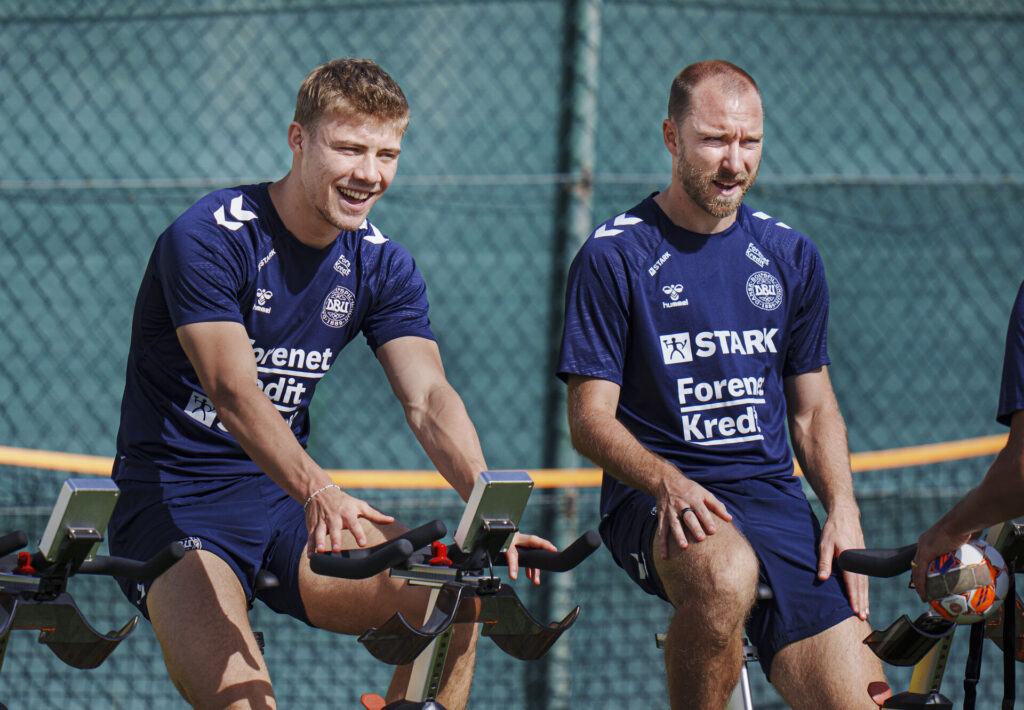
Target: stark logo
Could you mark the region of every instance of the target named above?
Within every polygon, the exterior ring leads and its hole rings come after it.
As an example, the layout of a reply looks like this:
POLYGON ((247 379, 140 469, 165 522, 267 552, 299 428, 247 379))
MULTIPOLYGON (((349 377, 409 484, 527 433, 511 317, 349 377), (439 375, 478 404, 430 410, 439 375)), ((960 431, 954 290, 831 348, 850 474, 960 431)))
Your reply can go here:
POLYGON ((693 359, 690 332, 672 334, 659 336, 663 355, 663 360, 666 365, 691 362, 693 359))
POLYGON ((341 328, 348 322, 352 315, 354 304, 354 294, 347 288, 339 286, 334 288, 324 301, 321 317, 323 323, 332 328, 341 328))
POLYGON ((189 401, 184 410, 186 414, 207 427, 212 427, 216 419, 217 414, 212 401, 204 395, 197 392, 193 391, 189 401))

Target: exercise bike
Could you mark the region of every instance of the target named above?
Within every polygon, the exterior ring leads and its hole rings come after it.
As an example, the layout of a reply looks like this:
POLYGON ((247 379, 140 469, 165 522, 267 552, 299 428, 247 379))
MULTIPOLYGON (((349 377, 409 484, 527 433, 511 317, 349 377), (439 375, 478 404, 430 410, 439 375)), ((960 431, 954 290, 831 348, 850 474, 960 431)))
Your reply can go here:
POLYGON ((185 548, 179 543, 173 543, 146 562, 96 554, 119 493, 115 484, 107 479, 69 479, 64 482, 36 551, 18 551, 28 545, 28 536, 20 529, 0 537, 0 667, 1 671, 12 630, 39 630, 38 640, 70 667, 85 669, 97 668, 138 625, 137 614, 118 630, 101 633, 90 624, 78 608, 68 588, 69 579, 76 574, 105 575, 141 581, 153 580, 184 556, 185 548))
MULTIPOLYGON (((425 623, 416 626, 398 612, 381 625, 367 630, 358 639, 375 658, 391 665, 414 664, 407 698, 386 704, 384 698, 371 692, 361 697, 366 710, 445 710, 436 698, 443 681, 444 666, 455 623, 482 623, 482 633, 508 654, 523 660, 540 659, 576 620, 581 610, 578 605, 560 621, 544 624, 533 617, 518 598, 514 589, 500 579, 494 568, 507 565, 507 552, 534 483, 523 471, 487 471, 479 475, 451 545, 440 542, 448 530, 438 519, 372 548, 315 554, 310 567, 319 574, 350 579, 368 578, 389 569, 391 576, 407 580, 408 584, 432 588, 425 623)), ((591 529, 561 552, 518 547, 519 565, 560 573, 574 568, 601 545, 599 535, 591 529)))
MULTIPOLYGON (((864 641, 881 660, 889 665, 914 667, 909 689, 884 699, 880 707, 901 710, 952 710, 953 704, 940 690, 954 634, 958 626, 929 608, 914 621, 904 614, 884 630, 874 630, 864 641)), ((1024 661, 1024 607, 1014 591, 1014 574, 1024 571, 1024 524, 1009 522, 991 528, 985 540, 998 550, 1006 563, 1010 581, 1009 591, 1000 609, 990 618, 971 624, 971 646, 965 677, 965 708, 973 708, 976 697, 976 686, 980 676, 981 647, 985 638, 993 640, 1004 653, 1004 685, 1003 710, 1010 710, 1015 704, 1014 661, 1024 661)), ((916 553, 916 543, 899 548, 887 549, 845 550, 838 558, 839 565, 846 571, 878 577, 893 577, 909 570, 916 553)))

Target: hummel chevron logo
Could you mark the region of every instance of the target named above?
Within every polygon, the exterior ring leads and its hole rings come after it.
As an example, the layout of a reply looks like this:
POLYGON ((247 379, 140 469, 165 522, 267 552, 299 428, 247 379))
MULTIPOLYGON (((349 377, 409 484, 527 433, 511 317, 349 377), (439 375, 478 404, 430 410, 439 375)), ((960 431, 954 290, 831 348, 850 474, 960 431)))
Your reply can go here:
POLYGON ((227 228, 232 231, 236 231, 241 227, 243 222, 251 220, 257 217, 256 213, 244 209, 243 204, 243 196, 239 195, 232 199, 230 205, 231 216, 240 221, 231 221, 226 219, 224 205, 220 206, 213 214, 218 224, 227 228))
POLYGON ((361 228, 368 228, 371 230, 371 234, 364 236, 364 240, 374 244, 381 244, 387 242, 388 238, 382 235, 378 229, 367 221, 364 221, 363 225, 361 225, 361 228))
MULTIPOLYGON (((626 213, 622 213, 614 218, 613 223, 614 226, 630 226, 642 222, 642 219, 630 216, 626 213)), ((612 229, 603 224, 594 233, 594 238, 599 238, 609 236, 613 236, 622 233, 622 229, 612 229)))

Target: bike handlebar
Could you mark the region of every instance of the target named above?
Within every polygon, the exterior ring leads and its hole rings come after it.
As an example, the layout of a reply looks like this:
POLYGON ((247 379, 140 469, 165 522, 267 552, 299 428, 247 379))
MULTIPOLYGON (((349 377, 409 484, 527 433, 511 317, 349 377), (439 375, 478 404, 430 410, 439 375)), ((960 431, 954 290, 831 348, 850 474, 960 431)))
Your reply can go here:
MULTIPOLYGON (((565 572, 577 566, 601 545, 601 538, 595 530, 589 530, 563 550, 556 552, 540 549, 517 546, 519 566, 554 572, 565 572)), ((499 564, 507 564, 507 558, 503 555, 499 564)))
POLYGON ((186 549, 181 542, 173 542, 147 561, 141 561, 118 557, 108 556, 97 556, 91 560, 84 561, 78 569, 78 573, 97 575, 106 575, 145 582, 156 578, 184 556, 186 549))
POLYGON ((443 522, 438 519, 409 531, 391 540, 369 548, 360 548, 334 553, 315 553, 310 560, 311 570, 318 574, 349 579, 362 579, 371 577, 405 560, 416 550, 426 546, 445 535, 447 530, 443 522))
MULTIPOLYGON (((315 553, 310 560, 311 570, 318 574, 349 579, 361 579, 371 577, 405 561, 416 551, 443 537, 447 533, 443 521, 435 520, 391 540, 369 548, 359 548, 336 553, 315 553)), ((576 566, 600 546, 601 540, 596 531, 590 530, 562 551, 556 552, 532 548, 518 547, 520 566, 555 572, 564 572, 576 566)), ((495 562, 496 566, 507 564, 507 556, 503 554, 495 562)))
POLYGON ((917 544, 913 543, 899 548, 873 549, 849 549, 842 552, 838 558, 838 563, 841 569, 848 572, 863 574, 875 577, 892 577, 909 570, 917 550, 917 544))
POLYGON ((0 558, 14 552, 26 546, 28 542, 27 536, 22 530, 17 530, 0 537, 0 558))
POLYGON ((339 553, 315 553, 310 561, 311 571, 322 575, 350 579, 362 579, 371 577, 394 565, 407 559, 415 549, 408 540, 397 538, 369 551, 365 550, 343 551, 339 553), (368 552, 368 554, 353 556, 352 552, 368 552))

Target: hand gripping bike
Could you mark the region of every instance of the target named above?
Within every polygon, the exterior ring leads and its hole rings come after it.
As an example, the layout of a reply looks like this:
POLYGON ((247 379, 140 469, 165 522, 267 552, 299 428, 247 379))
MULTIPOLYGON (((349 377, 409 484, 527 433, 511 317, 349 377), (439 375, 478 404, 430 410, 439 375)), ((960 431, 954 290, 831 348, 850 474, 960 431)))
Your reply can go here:
MULTIPOLYGON (((390 568, 391 576, 405 579, 409 584, 432 588, 425 623, 417 627, 398 612, 379 627, 367 630, 358 639, 375 658, 392 665, 414 664, 408 693, 413 697, 388 704, 378 695, 366 693, 361 700, 368 710, 444 710, 437 700, 454 623, 482 623, 482 633, 507 653, 524 661, 540 658, 575 621, 580 611, 579 605, 560 621, 542 625, 525 609, 512 587, 502 582, 493 568, 507 564, 506 552, 534 483, 524 471, 487 471, 479 476, 451 546, 439 542, 446 533, 446 527, 439 519, 371 548, 313 555, 311 562, 312 571, 326 575, 352 579, 367 578, 390 568)), ((589 531, 561 552, 524 548, 518 548, 520 566, 560 572, 574 568, 601 544, 596 531, 589 531)))
MULTIPOLYGON (((954 704, 939 691, 957 625, 930 609, 913 621, 904 614, 884 630, 873 630, 864 642, 882 661, 891 665, 914 667, 909 690, 890 696, 880 706, 902 710, 952 710, 954 704)), ((965 709, 973 708, 980 674, 981 646, 985 637, 994 641, 1004 652, 1004 687, 1003 710, 1014 708, 1014 659, 1024 662, 1024 623, 1024 607, 1014 591, 1013 580, 1016 572, 1024 572, 1024 526, 1016 523, 1004 523, 991 529, 985 539, 1002 554, 1010 575, 1009 591, 1000 609, 990 618, 971 624, 971 645, 965 677, 965 709)), ((916 543, 893 549, 846 550, 838 557, 842 570, 878 577, 893 577, 909 570, 916 553, 916 543)))
POLYGON ((12 629, 36 629, 40 631, 38 640, 71 667, 87 669, 98 667, 137 626, 138 616, 134 617, 119 630, 101 634, 86 621, 67 589, 69 578, 76 574, 107 575, 142 581, 155 579, 184 555, 186 549, 179 543, 173 543, 147 562, 95 554, 118 496, 117 486, 108 479, 68 479, 64 484, 36 552, 18 551, 29 543, 26 534, 19 530, 0 537, 0 669, 3 662, 12 629))

